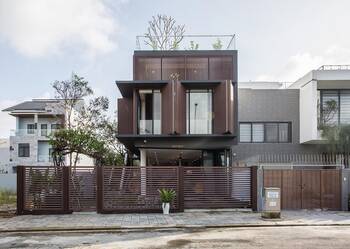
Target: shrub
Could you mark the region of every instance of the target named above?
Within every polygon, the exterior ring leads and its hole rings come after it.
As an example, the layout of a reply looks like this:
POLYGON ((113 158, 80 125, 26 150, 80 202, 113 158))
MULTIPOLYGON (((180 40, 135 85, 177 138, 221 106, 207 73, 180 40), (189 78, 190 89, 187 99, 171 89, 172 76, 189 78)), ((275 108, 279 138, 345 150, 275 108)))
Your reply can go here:
POLYGON ((170 189, 171 190, 165 189, 160 189, 158 190, 160 194, 160 198, 163 204, 164 203, 171 203, 174 199, 176 197, 176 193, 175 191, 170 189))

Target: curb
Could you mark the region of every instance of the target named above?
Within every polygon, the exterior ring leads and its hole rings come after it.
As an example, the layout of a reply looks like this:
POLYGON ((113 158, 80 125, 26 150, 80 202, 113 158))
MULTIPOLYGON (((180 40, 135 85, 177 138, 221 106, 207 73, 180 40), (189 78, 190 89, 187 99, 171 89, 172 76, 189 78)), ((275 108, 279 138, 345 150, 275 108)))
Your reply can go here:
POLYGON ((123 226, 101 227, 84 227, 64 228, 54 227, 46 228, 12 229, 4 230, 0 230, 0 234, 21 233, 53 233, 57 232, 72 233, 102 233, 135 232, 142 232, 162 230, 185 229, 198 229, 202 230, 207 229, 230 228, 252 228, 275 227, 322 227, 339 226, 343 227, 350 226, 350 224, 339 223, 325 224, 302 224, 298 223, 284 224, 280 224, 235 224, 213 225, 190 225, 158 226, 123 226))

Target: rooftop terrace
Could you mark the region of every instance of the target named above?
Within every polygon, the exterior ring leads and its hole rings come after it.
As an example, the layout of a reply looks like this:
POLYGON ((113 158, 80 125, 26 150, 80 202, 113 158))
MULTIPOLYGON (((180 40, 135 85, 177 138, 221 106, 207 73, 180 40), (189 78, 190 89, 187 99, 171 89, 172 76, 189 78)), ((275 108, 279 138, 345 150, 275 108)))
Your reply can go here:
POLYGON ((159 43, 165 45, 161 48, 150 45, 149 38, 145 35, 140 35, 136 36, 136 50, 236 50, 236 34, 224 34, 222 35, 185 35, 181 36, 180 42, 173 49, 168 47, 172 47, 171 40, 176 37, 172 36, 151 36, 151 38, 157 41, 161 41, 159 43))

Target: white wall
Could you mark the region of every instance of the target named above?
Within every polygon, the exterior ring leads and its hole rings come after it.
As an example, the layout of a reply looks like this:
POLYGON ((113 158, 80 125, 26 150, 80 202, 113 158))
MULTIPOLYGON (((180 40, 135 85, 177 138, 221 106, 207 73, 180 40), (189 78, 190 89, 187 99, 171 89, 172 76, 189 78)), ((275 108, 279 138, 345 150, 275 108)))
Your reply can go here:
POLYGON ((309 141, 318 140, 317 119, 317 81, 313 80, 306 84, 300 88, 300 100, 299 98, 300 104, 300 143, 311 142, 309 141))

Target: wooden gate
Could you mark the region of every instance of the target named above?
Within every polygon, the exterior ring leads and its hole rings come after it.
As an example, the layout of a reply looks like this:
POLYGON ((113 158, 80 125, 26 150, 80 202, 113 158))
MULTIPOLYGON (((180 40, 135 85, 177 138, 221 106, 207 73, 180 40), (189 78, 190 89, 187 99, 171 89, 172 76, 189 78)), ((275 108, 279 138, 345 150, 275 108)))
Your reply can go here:
POLYGON ((337 169, 294 169, 292 170, 264 170, 264 187, 277 187, 281 189, 281 205, 282 209, 316 209, 341 210, 341 170, 337 169))
POLYGON ((251 207, 251 168, 226 167, 218 166, 220 167, 183 167, 184 171, 184 208, 246 208, 251 207))

